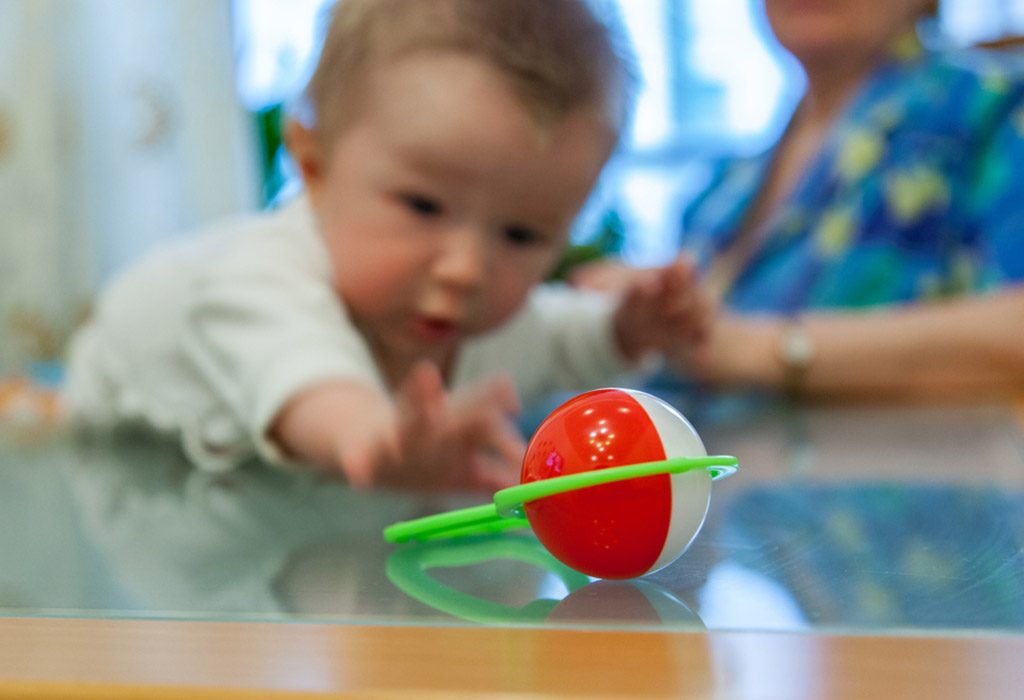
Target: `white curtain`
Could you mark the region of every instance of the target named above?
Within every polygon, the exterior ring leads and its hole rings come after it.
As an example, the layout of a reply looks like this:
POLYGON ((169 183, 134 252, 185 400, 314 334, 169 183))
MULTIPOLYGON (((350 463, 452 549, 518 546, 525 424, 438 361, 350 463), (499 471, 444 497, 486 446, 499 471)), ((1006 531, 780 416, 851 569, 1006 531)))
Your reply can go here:
POLYGON ((27 369, 32 361, 58 358, 67 334, 106 278, 163 239, 215 218, 258 206, 259 178, 254 129, 236 96, 231 0, 0 0, 0 374, 27 369))

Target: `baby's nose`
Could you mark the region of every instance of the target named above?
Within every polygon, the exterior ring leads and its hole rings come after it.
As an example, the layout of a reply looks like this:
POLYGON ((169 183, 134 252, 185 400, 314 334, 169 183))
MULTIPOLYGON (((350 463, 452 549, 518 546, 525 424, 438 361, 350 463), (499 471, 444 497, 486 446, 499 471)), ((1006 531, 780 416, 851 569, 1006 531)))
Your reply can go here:
POLYGON ((486 278, 489 255, 483 233, 467 228, 452 233, 443 243, 435 262, 435 276, 442 284, 463 289, 474 289, 480 286, 486 278))

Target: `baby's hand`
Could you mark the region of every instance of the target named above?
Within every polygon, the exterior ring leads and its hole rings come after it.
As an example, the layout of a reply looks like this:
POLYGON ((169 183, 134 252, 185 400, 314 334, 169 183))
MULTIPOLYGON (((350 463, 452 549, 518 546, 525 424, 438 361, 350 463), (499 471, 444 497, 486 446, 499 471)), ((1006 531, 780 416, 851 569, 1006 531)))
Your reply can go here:
POLYGON ((608 259, 603 259, 598 261, 581 265, 569 272, 567 280, 572 286, 602 292, 619 292, 629 287, 638 276, 648 274, 650 269, 641 269, 630 266, 620 261, 608 259))
POLYGON ((460 488, 495 490, 516 484, 526 444, 512 420, 520 409, 518 396, 508 377, 498 377, 455 392, 445 392, 439 370, 431 362, 422 362, 414 367, 400 389, 396 401, 396 426, 391 444, 369 457, 373 463, 355 471, 367 474, 369 483, 356 485, 378 485, 425 489, 460 488))
POLYGON ((685 354, 706 341, 713 316, 713 306, 709 298, 701 289, 696 268, 689 258, 681 256, 671 263, 661 268, 638 269, 624 285, 622 299, 614 317, 614 329, 621 350, 629 360, 639 360, 645 352, 658 351, 671 358, 681 353, 685 354))

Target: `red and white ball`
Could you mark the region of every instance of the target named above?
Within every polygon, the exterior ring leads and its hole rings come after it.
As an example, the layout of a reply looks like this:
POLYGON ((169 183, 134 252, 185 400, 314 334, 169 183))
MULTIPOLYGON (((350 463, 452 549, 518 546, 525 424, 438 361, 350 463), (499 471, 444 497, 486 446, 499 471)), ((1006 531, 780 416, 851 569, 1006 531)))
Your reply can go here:
MULTIPOLYGON (((555 557, 573 569, 598 578, 621 579, 638 577, 659 570, 676 560, 688 547, 702 527, 709 505, 712 479, 705 469, 673 474, 662 474, 594 486, 535 500, 525 504, 525 513, 536 536, 555 557)), ((702 457, 708 453, 692 425, 673 407, 653 395, 630 389, 600 389, 576 396, 553 411, 533 434, 524 459, 520 482, 526 483, 568 474, 679 457, 702 457)))

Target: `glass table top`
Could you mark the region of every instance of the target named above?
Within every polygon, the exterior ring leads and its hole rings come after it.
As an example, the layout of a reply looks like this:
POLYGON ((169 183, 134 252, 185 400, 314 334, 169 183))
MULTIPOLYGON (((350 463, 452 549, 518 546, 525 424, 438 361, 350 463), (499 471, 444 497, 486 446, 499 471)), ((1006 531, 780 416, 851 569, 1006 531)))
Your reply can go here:
POLYGON ((255 463, 223 476, 202 473, 189 466, 175 447, 139 432, 87 436, 0 429, 0 616, 42 615, 429 625, 516 624, 575 627, 886 633, 1000 634, 1024 632, 1024 430, 1012 410, 1001 406, 801 409, 773 406, 754 410, 699 411, 691 415, 710 453, 737 455, 742 466, 738 475, 715 483, 706 523, 689 550, 672 565, 643 579, 601 582, 571 571, 554 560, 527 531, 402 545, 384 543, 382 529, 395 521, 486 502, 488 494, 357 492, 313 474, 286 472, 255 463))

